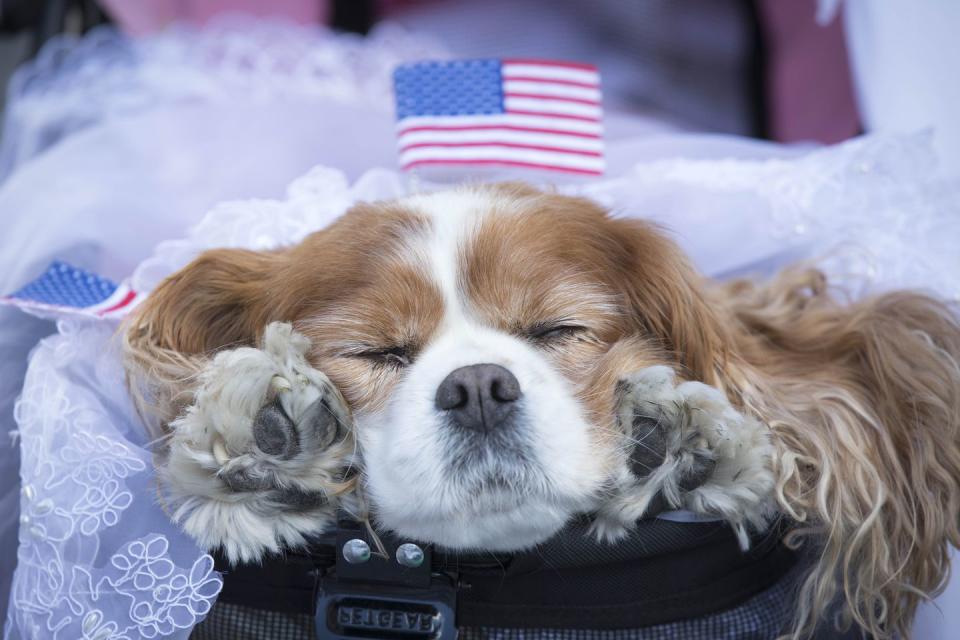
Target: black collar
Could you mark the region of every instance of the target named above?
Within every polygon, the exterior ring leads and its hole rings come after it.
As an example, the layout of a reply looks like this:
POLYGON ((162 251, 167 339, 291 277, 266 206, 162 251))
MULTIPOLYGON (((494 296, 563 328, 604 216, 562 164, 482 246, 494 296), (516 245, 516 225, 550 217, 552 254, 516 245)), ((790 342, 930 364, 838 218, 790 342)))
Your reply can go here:
POLYGON ((451 638, 455 627, 627 629, 703 616, 735 606, 778 581, 796 562, 796 556, 780 540, 786 524, 780 522, 754 538, 750 551, 742 552, 732 531, 723 523, 683 523, 653 518, 640 521, 628 537, 615 544, 598 543, 587 534, 588 521, 578 519, 537 548, 514 554, 446 551, 387 534, 380 537, 388 554, 380 556, 363 526, 344 519, 336 531, 317 540, 306 550, 269 558, 258 566, 229 567, 218 557, 218 568, 224 571, 224 587, 219 601, 276 611, 316 615, 318 638, 383 638, 401 631, 410 640, 451 638), (347 563, 343 546, 356 539, 365 542, 374 551, 365 562, 347 563), (402 566, 397 560, 397 547, 412 542, 424 553, 420 567, 402 566))

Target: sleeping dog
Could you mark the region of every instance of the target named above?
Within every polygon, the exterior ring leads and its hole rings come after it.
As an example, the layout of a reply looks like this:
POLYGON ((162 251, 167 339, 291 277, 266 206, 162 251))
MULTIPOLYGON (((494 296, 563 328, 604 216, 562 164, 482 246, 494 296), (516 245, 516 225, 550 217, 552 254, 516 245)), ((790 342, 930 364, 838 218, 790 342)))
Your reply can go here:
POLYGON ((291 247, 269 252, 211 250, 163 282, 129 320, 123 333, 131 387, 164 436, 157 468, 164 497, 185 529, 207 548, 221 547, 232 560, 253 560, 327 528, 339 507, 400 535, 454 549, 519 550, 548 539, 576 514, 593 514, 593 532, 601 541, 617 541, 639 519, 670 508, 728 520, 743 542, 774 513, 784 513, 823 547, 802 588, 797 632, 819 619, 840 588, 845 591, 848 615, 879 637, 907 629, 918 599, 942 585, 948 570, 947 542, 960 543, 960 328, 951 308, 919 293, 899 292, 853 302, 837 301, 819 271, 795 268, 768 282, 704 282, 662 232, 645 221, 614 218, 594 203, 513 183, 415 195, 398 201, 357 205, 332 225, 291 247))

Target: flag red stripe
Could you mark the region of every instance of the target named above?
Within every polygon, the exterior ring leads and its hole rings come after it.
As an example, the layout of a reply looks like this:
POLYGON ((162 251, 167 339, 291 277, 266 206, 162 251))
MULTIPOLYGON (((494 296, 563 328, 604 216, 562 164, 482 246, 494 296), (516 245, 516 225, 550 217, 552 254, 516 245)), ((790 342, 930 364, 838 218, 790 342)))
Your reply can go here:
POLYGON ((402 166, 404 170, 423 165, 447 165, 451 164, 472 165, 493 165, 552 170, 591 176, 602 175, 602 171, 574 168, 545 164, 506 160, 474 159, 476 160, 464 159, 426 160, 413 161, 402 166))
POLYGON ((595 72, 599 69, 594 65, 583 63, 563 62, 541 59, 505 59, 501 61, 503 65, 513 64, 518 65, 534 65, 558 67, 576 69, 595 72))
POLYGON ((492 141, 488 142, 426 142, 410 144, 400 148, 400 152, 415 148, 434 147, 476 147, 487 146, 524 149, 564 153, 595 157, 602 157, 602 152, 529 144, 492 141))
POLYGON ((406 128, 399 131, 398 135, 402 135, 407 133, 421 131, 460 131, 483 130, 500 130, 565 135, 582 138, 593 139, 600 139, 600 135, 588 133, 543 128, 516 126, 518 125, 465 125, 459 126, 426 125, 422 126, 415 126, 406 128))
POLYGON ((595 89, 600 89, 600 83, 595 83, 581 82, 562 79, 552 79, 537 77, 519 76, 515 76, 504 73, 503 77, 505 81, 528 82, 534 83, 555 84, 582 88, 595 89))
POLYGON ((600 106, 601 102, 593 100, 569 97, 539 94, 517 93, 509 92, 502 95, 507 98, 519 98, 542 99, 552 100, 575 103, 593 106, 600 106))
POLYGON ((540 112, 521 110, 507 109, 505 113, 517 115, 524 115, 551 118, 555 118, 568 119, 589 122, 599 123, 601 119, 593 117, 565 114, 561 114, 545 112, 540 112))
POLYGON ((129 291, 124 297, 123 299, 112 306, 102 310, 98 311, 98 315, 103 315, 110 312, 117 310, 127 305, 136 297, 136 293, 133 291, 129 291))

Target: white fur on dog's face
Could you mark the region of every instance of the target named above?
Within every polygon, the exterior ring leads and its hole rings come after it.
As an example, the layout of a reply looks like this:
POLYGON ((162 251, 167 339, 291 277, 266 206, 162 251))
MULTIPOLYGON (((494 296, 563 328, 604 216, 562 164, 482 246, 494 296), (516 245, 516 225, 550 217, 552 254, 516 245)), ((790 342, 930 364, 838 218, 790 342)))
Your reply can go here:
POLYGON ((431 217, 430 231, 412 247, 443 295, 443 317, 429 344, 411 364, 382 410, 356 416, 367 473, 366 488, 381 523, 400 533, 451 547, 497 549, 523 547, 542 541, 560 528, 573 512, 585 509, 604 478, 591 445, 589 422, 567 383, 535 348, 516 337, 486 326, 471 312, 470 303, 457 281, 464 244, 469 242, 481 217, 492 210, 491 203, 474 193, 460 192, 418 197, 404 204, 431 217), (450 372, 462 366, 488 363, 500 365, 516 375, 522 393, 516 418, 501 426, 494 438, 473 438, 452 427, 434 401, 439 385, 450 372))
POLYGON ((487 325, 473 312, 463 287, 458 284, 465 250, 479 228, 482 217, 497 209, 486 194, 469 191, 414 197, 401 204, 431 220, 426 234, 412 238, 402 252, 421 267, 442 294, 444 315, 428 343, 407 368, 380 409, 355 414, 356 427, 365 461, 367 494, 372 501, 378 521, 401 534, 455 548, 511 549, 529 546, 548 538, 576 512, 588 510, 606 476, 590 434, 591 426, 572 388, 543 354, 525 340, 487 325), (434 404, 438 387, 448 374, 461 366, 493 363, 508 369, 519 381, 522 394, 515 418, 490 437, 470 437, 449 424, 446 414, 434 404))
POLYGON ((366 489, 375 507, 378 520, 399 533, 451 547, 499 549, 523 547, 543 540, 563 525, 573 512, 585 511, 604 477, 592 449, 588 422, 567 384, 537 352, 517 339, 461 318, 451 322, 410 368, 383 410, 356 416, 366 468, 366 489), (433 402, 439 385, 450 372, 462 365, 494 363, 508 368, 518 379, 523 392, 517 417, 492 437, 472 437, 451 426, 433 402))

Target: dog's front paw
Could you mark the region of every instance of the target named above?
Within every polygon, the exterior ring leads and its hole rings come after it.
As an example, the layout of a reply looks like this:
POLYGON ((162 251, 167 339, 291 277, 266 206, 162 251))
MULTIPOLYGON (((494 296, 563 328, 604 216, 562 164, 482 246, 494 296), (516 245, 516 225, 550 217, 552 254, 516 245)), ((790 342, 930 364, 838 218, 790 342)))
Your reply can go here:
POLYGON ((324 374, 310 366, 305 357, 310 342, 287 324, 273 323, 266 328, 261 348, 244 347, 219 353, 203 371, 193 404, 170 425, 172 432, 168 458, 160 464, 160 478, 171 501, 176 505, 175 518, 206 548, 222 547, 231 561, 259 559, 264 553, 303 543, 306 534, 320 532, 333 522, 336 498, 350 486, 346 477, 354 452, 349 412, 340 393, 324 374))
POLYGON ((767 429, 756 420, 737 411, 720 391, 699 382, 676 383, 674 372, 669 367, 655 366, 621 379, 616 390, 616 410, 617 426, 626 443, 626 459, 613 496, 597 513, 593 531, 598 537, 609 538, 616 525, 628 529, 641 517, 653 515, 663 510, 684 508, 702 515, 723 518, 733 525, 744 547, 748 541, 746 525, 762 526, 768 514, 770 496, 774 483, 771 466, 772 448, 767 429))

